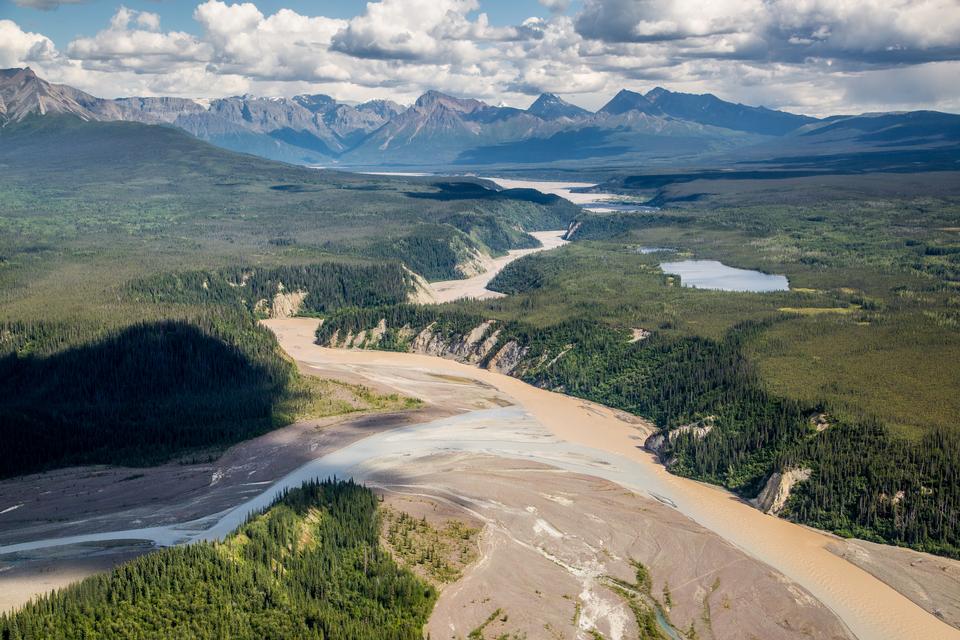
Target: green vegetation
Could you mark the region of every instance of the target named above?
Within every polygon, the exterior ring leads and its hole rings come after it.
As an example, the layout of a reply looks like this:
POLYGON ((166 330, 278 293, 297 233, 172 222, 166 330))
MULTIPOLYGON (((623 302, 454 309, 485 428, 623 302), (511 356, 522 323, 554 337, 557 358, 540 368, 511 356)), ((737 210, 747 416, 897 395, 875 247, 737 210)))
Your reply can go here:
POLYGON ((275 297, 286 292, 296 294, 301 291, 305 296, 295 311, 304 314, 321 314, 346 306, 372 306, 404 302, 413 288, 412 276, 398 263, 359 265, 330 262, 315 264, 262 268, 237 267, 213 272, 200 271, 166 273, 133 282, 128 286, 135 302, 192 304, 205 306, 214 305, 241 305, 249 311, 259 315, 278 310, 272 309, 275 297))
POLYGON ((635 571, 635 583, 609 576, 606 579, 611 589, 623 599, 633 614, 637 627, 638 637, 642 640, 663 640, 669 637, 663 627, 672 628, 660 603, 651 595, 652 581, 649 572, 643 564, 635 560, 631 560, 631 565, 635 571))
POLYGON ((454 227, 437 224, 423 224, 418 226, 410 233, 402 237, 380 241, 371 248, 374 254, 381 258, 395 260, 405 260, 410 269, 430 280, 456 279, 462 277, 460 267, 475 259, 481 246, 472 240, 471 236, 454 227))
POLYGON ((422 573, 432 582, 439 585, 454 582, 460 578, 462 570, 477 557, 477 539, 481 530, 466 526, 463 522, 453 519, 447 520, 441 528, 435 527, 424 518, 418 519, 404 512, 382 507, 384 527, 383 536, 390 550, 404 565, 422 573))
POLYGON ((272 335, 257 325, 255 318, 293 313, 322 314, 344 307, 405 302, 415 279, 400 263, 433 277, 459 277, 459 266, 479 254, 529 246, 536 240, 523 230, 561 227, 579 211, 575 206, 541 194, 496 192, 466 180, 453 186, 425 179, 397 179, 323 171, 281 164, 218 149, 173 128, 118 122, 83 122, 70 117, 34 117, 0 130, 0 420, 0 477, 86 463, 153 464, 195 449, 219 449, 303 417, 349 411, 408 406, 404 399, 378 397, 362 389, 307 380, 282 356, 272 335))
POLYGON ((479 360, 484 366, 513 341, 518 362, 508 371, 534 384, 595 400, 651 418, 668 437, 660 453, 673 472, 721 484, 747 497, 755 497, 773 472, 803 467, 814 470, 809 480, 799 484, 781 515, 835 532, 960 557, 960 432, 955 421, 960 412, 960 333, 957 329, 960 205, 954 197, 880 198, 859 194, 849 200, 808 201, 787 192, 783 200, 803 200, 797 204, 777 205, 707 200, 659 213, 584 215, 571 246, 515 261, 493 280, 495 288, 514 295, 491 301, 460 302, 440 308, 395 306, 381 309, 345 310, 332 314, 317 337, 327 341, 339 327, 361 330, 386 319, 387 331, 378 348, 407 350, 423 327, 453 346, 482 321, 494 319, 483 339, 498 331, 496 345, 479 360), (685 288, 657 266, 668 254, 671 260, 694 256, 789 276, 793 291, 764 294, 716 292, 685 288), (641 247, 674 247, 675 253, 643 253, 641 247), (706 432, 692 429, 710 422, 706 432))
MULTIPOLYGON (((306 170, 213 149, 173 129, 121 123, 85 123, 63 118, 36 118, 0 131, 0 342, 5 379, 0 407, 16 447, 4 475, 85 461, 148 461, 194 447, 221 446, 282 423, 304 407, 335 406, 332 397, 317 400, 254 319, 290 307, 327 317, 319 338, 372 328, 384 319, 388 330, 364 346, 405 351, 424 327, 452 346, 487 319, 483 340, 499 332, 482 365, 508 346, 512 357, 497 366, 534 383, 622 408, 654 419, 665 437, 662 453, 673 471, 720 484, 754 497, 774 471, 809 466, 813 475, 798 486, 783 513, 792 519, 837 531, 951 555, 960 555, 960 445, 956 421, 960 408, 960 201, 954 174, 678 181, 649 189, 669 210, 591 215, 549 196, 523 190, 492 191, 470 180, 400 179, 306 170), (573 245, 516 261, 493 282, 511 297, 433 307, 405 305, 413 280, 400 264, 433 278, 457 277, 480 252, 495 254, 532 243, 528 230, 563 227, 577 217, 573 245), (789 276, 793 290, 768 295, 690 290, 657 267, 665 254, 642 252, 643 247, 674 247, 673 259, 694 256, 789 276), (232 413, 226 387, 245 397, 232 413), (176 372, 185 367, 202 372, 181 382, 176 372), (172 425, 189 413, 197 422, 172 425), (144 437, 125 439, 133 427, 144 437)), ((620 186, 632 195, 642 193, 643 181, 620 186)))
POLYGON ((0 616, 0 636, 5 640, 36 638, 86 639, 215 638, 257 639, 280 638, 419 640, 437 594, 434 589, 397 565, 379 544, 379 520, 376 497, 367 489, 352 482, 310 482, 284 495, 262 514, 253 517, 223 541, 168 548, 131 561, 106 574, 96 575, 27 605, 17 613, 0 616))
POLYGON ((5 446, 0 451, 0 478, 66 465, 100 463, 143 465, 159 463, 184 451, 224 447, 296 420, 363 410, 395 409, 410 406, 410 399, 375 394, 361 387, 299 377, 293 364, 281 356, 271 333, 255 323, 250 313, 211 306, 210 312, 184 315, 178 320, 143 322, 97 335, 83 333, 91 327, 69 323, 0 323, 0 422, 5 446))
MULTIPOLYGON (((486 620, 477 627, 470 631, 466 638, 469 640, 485 640, 486 637, 485 632, 490 625, 497 624, 503 625, 509 620, 509 616, 503 610, 498 608, 489 615, 486 620)), ((522 634, 507 632, 502 632, 495 635, 496 640, 526 640, 526 634, 522 634)), ((549 625, 544 625, 548 631, 552 631, 549 625)))

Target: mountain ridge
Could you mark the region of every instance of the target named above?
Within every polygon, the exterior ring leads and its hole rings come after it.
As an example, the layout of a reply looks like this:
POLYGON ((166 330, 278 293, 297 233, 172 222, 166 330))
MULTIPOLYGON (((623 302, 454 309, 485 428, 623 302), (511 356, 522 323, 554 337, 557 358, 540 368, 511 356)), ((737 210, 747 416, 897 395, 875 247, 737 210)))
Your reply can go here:
POLYGON ((28 68, 0 70, 0 126, 32 115, 67 114, 86 120, 119 120, 172 125, 223 148, 296 164, 358 166, 411 166, 517 164, 531 163, 558 164, 615 158, 618 163, 695 163, 703 158, 776 153, 784 145, 788 156, 820 153, 812 141, 825 141, 831 152, 868 149, 886 143, 916 147, 949 145, 959 138, 954 123, 960 116, 923 111, 820 118, 726 101, 714 95, 674 92, 659 86, 643 93, 623 88, 595 113, 544 92, 526 109, 492 105, 477 99, 459 97, 429 89, 409 107, 384 99, 349 105, 325 94, 303 94, 291 97, 233 96, 209 100, 169 97, 99 98, 72 87, 47 82, 28 68), (890 131, 861 132, 866 126, 890 131))
POLYGON ((591 114, 588 110, 568 102, 553 93, 543 93, 528 107, 526 111, 545 120, 550 120, 560 118, 576 119, 591 114))

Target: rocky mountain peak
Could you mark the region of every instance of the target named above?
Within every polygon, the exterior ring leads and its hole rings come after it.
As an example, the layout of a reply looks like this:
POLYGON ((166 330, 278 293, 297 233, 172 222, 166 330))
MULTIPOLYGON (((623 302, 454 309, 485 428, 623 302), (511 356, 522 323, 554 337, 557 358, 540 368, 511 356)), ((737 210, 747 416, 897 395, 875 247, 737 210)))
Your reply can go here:
POLYGON ((314 113, 325 111, 334 107, 338 104, 336 100, 330 96, 323 94, 305 94, 292 97, 292 101, 314 113))
POLYGON ((627 89, 624 89, 619 92, 605 105, 600 109, 599 113, 610 115, 619 115, 631 111, 638 111, 644 113, 655 115, 659 115, 662 111, 644 95, 627 89))
POLYGON ((474 99, 460 99, 434 90, 430 90, 423 94, 416 102, 414 106, 419 110, 428 110, 440 107, 463 113, 470 113, 487 105, 482 102, 474 99))
POLYGON ((564 100, 555 94, 551 93, 543 93, 535 100, 527 110, 527 112, 543 119, 550 120, 561 118, 575 119, 590 114, 587 110, 572 104, 564 100))

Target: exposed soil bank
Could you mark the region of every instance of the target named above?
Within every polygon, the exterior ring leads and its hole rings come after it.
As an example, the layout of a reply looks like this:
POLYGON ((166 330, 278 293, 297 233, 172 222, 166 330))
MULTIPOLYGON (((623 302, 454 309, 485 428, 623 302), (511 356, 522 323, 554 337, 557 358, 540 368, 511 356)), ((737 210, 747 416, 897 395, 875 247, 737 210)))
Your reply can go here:
POLYGON ((434 282, 429 285, 431 296, 435 302, 440 303, 450 302, 462 298, 470 298, 483 299, 501 297, 505 295, 485 288, 495 276, 510 263, 521 257, 542 251, 556 248, 567 243, 562 238, 566 230, 551 231, 531 232, 530 234, 539 240, 542 246, 537 248, 510 250, 506 256, 491 259, 487 265, 486 271, 466 279, 434 282))

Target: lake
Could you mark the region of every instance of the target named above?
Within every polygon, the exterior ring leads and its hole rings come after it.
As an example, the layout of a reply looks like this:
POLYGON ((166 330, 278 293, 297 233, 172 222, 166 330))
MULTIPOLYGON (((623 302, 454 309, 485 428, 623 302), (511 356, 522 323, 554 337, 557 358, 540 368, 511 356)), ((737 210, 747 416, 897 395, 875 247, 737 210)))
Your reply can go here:
POLYGON ((789 283, 786 276, 766 274, 759 271, 734 268, 712 260, 685 260, 676 262, 665 262, 660 264, 660 268, 666 273, 679 275, 683 286, 714 290, 745 292, 789 291, 789 283))

